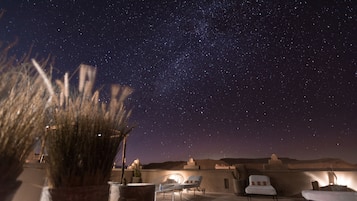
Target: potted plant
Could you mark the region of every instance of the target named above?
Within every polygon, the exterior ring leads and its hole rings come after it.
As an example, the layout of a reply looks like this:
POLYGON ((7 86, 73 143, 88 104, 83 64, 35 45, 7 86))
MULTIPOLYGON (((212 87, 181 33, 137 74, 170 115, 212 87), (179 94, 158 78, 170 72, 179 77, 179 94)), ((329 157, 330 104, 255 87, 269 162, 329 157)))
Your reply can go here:
POLYGON ((92 201, 108 200, 109 194, 109 187, 108 182, 110 178, 114 160, 124 136, 128 134, 131 130, 127 122, 130 115, 131 111, 126 109, 124 103, 127 98, 132 92, 132 88, 116 85, 112 85, 111 98, 108 106, 99 100, 99 91, 92 92, 96 72, 95 68, 85 65, 80 66, 79 84, 77 93, 70 93, 68 73, 66 73, 63 80, 56 80, 58 88, 57 89, 52 86, 51 82, 44 73, 39 65, 33 60, 35 66, 44 79, 51 96, 51 104, 48 110, 50 114, 50 120, 47 128, 46 147, 48 151, 48 157, 46 161, 46 170, 49 183, 47 189, 50 200, 55 201, 74 201, 81 200, 92 201))
POLYGON ((17 190, 22 182, 17 180, 19 175, 23 172, 23 166, 29 154, 32 150, 34 146, 35 140, 41 132, 45 113, 44 106, 46 98, 45 89, 30 69, 29 64, 22 60, 18 63, 13 63, 13 60, 7 60, 6 53, 2 52, 0 58, 0 173, 0 200, 5 201, 11 200, 17 190))
POLYGON ((133 171, 132 183, 140 183, 142 182, 141 173, 140 168, 141 170, 141 165, 139 159, 136 159, 128 168, 128 169, 133 171))
POLYGON ((110 200, 113 201, 125 201, 129 200, 142 201, 154 201, 155 199, 155 184, 149 183, 142 183, 141 172, 141 165, 139 159, 136 159, 127 169, 133 171, 132 183, 121 183, 111 182, 111 190, 116 193, 111 194, 110 200))

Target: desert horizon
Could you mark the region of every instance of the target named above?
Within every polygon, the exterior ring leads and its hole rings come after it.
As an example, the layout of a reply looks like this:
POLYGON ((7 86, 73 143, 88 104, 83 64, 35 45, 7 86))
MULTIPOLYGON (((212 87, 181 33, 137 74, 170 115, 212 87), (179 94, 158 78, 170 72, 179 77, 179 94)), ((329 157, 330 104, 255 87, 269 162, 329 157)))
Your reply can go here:
MULTIPOLYGON (((286 157, 279 157, 279 160, 281 160, 283 165, 287 165, 287 169, 327 169, 331 170, 342 169, 357 169, 357 163, 351 163, 347 161, 337 158, 329 158, 307 159, 297 159, 286 157)), ((255 164, 268 164, 268 162, 271 158, 270 157, 252 158, 228 158, 214 159, 206 158, 202 159, 198 158, 194 158, 195 162, 204 169, 214 169, 215 164, 220 164, 228 166, 233 165, 242 164, 246 164, 252 166, 255 164)), ((179 169, 188 162, 186 160, 167 160, 169 161, 155 162, 151 162, 142 164, 143 169, 179 169)))

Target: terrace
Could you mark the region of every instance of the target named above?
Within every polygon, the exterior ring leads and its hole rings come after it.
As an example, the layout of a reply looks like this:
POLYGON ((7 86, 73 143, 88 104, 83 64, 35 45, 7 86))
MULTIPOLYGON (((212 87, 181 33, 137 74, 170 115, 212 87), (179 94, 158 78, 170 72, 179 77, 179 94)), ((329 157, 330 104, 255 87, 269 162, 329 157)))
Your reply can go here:
MULTIPOLYGON (((182 200, 203 201, 234 201, 247 200, 247 196, 238 196, 234 194, 232 169, 219 169, 189 169, 173 170, 151 169, 141 169, 143 183, 153 183, 157 184, 169 175, 179 176, 185 178, 191 175, 201 175, 203 178, 201 187, 205 189, 205 193, 182 190, 182 200)), ((301 190, 312 189, 312 182, 317 180, 321 187, 330 185, 329 176, 329 170, 304 170, 274 169, 262 169, 260 170, 247 168, 247 174, 253 174, 258 173, 270 176, 272 184, 276 189, 278 193, 278 197, 280 201, 292 201, 305 200, 301 195, 301 190)), ((24 200, 31 201, 39 201, 41 196, 42 189, 46 182, 45 171, 42 164, 34 163, 30 163, 25 166, 24 172, 20 176, 19 180, 23 183, 13 198, 13 201, 20 201, 24 200)), ((342 170, 334 171, 337 178, 334 184, 344 185, 354 190, 357 189, 357 169, 350 169, 348 170, 342 170)), ((173 194, 169 193, 164 194, 157 194, 157 201, 173 200, 180 201, 180 193, 176 192, 173 194)), ((113 169, 112 181, 120 181, 121 173, 121 169, 113 169)), ((251 200, 272 200, 272 197, 258 196, 254 196, 251 200)), ((133 171, 125 170, 124 174, 129 182, 133 171)))

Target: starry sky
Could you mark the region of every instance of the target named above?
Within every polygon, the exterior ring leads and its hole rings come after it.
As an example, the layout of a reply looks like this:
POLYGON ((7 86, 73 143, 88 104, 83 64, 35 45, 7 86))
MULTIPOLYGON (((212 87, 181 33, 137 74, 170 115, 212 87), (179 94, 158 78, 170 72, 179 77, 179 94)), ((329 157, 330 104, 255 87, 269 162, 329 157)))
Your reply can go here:
MULTIPOLYGON (((18 39, 18 43, 10 53, 21 57, 33 45, 32 53, 43 57, 54 56, 56 72, 61 75, 68 71, 73 72, 82 63, 97 66, 97 86, 106 89, 113 83, 131 86, 135 91, 127 104, 134 110, 130 121, 137 125, 128 138, 127 154, 129 163, 138 157, 142 163, 195 159, 218 159, 227 157, 246 158, 269 157, 273 152, 279 156, 299 159, 338 158, 357 164, 357 51, 356 46, 357 2, 352 0, 316 0, 312 1, 290 0, 187 0, 119 0, 115 1, 103 0, 0 0, 0 8, 6 11, 0 22, 0 39, 4 46, 18 39)), ((102 100, 107 101, 106 90, 102 90, 102 100)))

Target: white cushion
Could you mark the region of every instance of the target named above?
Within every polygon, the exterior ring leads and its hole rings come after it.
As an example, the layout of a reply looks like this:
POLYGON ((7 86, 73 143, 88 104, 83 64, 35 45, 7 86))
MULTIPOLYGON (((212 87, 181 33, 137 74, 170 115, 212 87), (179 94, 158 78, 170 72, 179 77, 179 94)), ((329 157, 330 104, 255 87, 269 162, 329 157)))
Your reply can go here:
POLYGON ((252 194, 269 195, 275 195, 277 194, 275 189, 270 185, 271 186, 250 186, 246 187, 246 189, 245 190, 247 194, 252 194))
POLYGON ((247 194, 251 194, 270 195, 277 195, 277 193, 274 187, 271 185, 269 177, 268 177, 264 175, 253 175, 249 176, 249 185, 250 186, 246 187, 245 191, 247 194))
POLYGON ((309 190, 303 190, 302 192, 302 196, 306 199, 310 200, 323 201, 357 201, 357 192, 351 192, 333 191, 329 191, 309 190))

